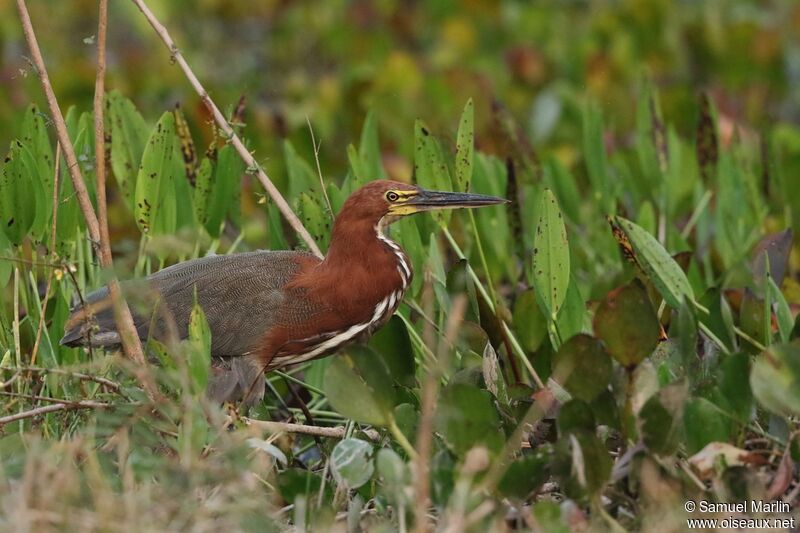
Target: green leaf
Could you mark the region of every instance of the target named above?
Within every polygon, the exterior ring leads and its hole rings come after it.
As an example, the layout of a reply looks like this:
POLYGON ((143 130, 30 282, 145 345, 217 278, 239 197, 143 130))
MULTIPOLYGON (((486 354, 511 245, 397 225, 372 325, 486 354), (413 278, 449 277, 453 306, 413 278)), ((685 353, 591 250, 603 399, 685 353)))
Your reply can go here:
POLYGON ((49 235, 48 229, 52 216, 52 192, 54 177, 54 158, 43 115, 35 105, 31 104, 26 111, 23 121, 20 139, 27 150, 29 159, 28 164, 31 173, 30 178, 36 185, 34 191, 37 203, 36 215, 32 223, 30 231, 35 240, 41 240, 44 235, 49 235))
POLYGON ((587 168, 593 194, 592 200, 597 203, 604 212, 608 213, 613 210, 612 203, 614 196, 614 191, 610 189, 610 185, 607 172, 607 161, 604 130, 602 113, 598 105, 590 100, 585 106, 583 116, 583 151, 585 155, 587 168))
POLYGON ((358 151, 358 155, 361 165, 360 165, 366 181, 359 183, 358 186, 365 184, 368 181, 385 178, 385 172, 382 163, 378 132, 378 124, 374 111, 369 111, 366 116, 362 128, 358 151))
POLYGON ((561 438, 572 432, 583 431, 594 432, 596 428, 596 422, 590 405, 586 402, 579 399, 572 399, 563 404, 559 411, 557 421, 558 432, 561 438))
POLYGON ((297 213, 303 224, 323 251, 326 249, 330 231, 330 223, 323 207, 315 195, 305 192, 300 194, 298 201, 299 208, 297 213))
POLYGON ((289 179, 288 188, 288 197, 293 199, 298 198, 300 194, 314 188, 314 184, 318 181, 317 175, 310 164, 298 154, 292 143, 288 139, 284 141, 284 156, 289 179))
POLYGON ((626 219, 618 216, 611 216, 609 220, 615 237, 622 247, 632 252, 634 260, 646 276, 653 284, 670 307, 678 309, 684 296, 694 301, 694 293, 686 275, 676 262, 658 241, 641 227, 626 219))
POLYGON ((336 356, 326 370, 323 389, 328 399, 335 409, 346 417, 362 423, 383 426, 389 425, 393 418, 393 411, 395 399, 391 376, 387 367, 380 357, 368 348, 356 346, 350 349, 347 354, 336 356))
POLYGON ((205 156, 201 161, 196 174, 195 186, 193 192, 193 205, 196 219, 199 224, 207 227, 209 216, 209 211, 215 180, 214 168, 210 159, 205 156))
POLYGON ((110 125, 109 132, 111 136, 111 166, 121 192, 129 208, 134 209, 136 182, 141 161, 148 139, 148 128, 146 123, 131 101, 123 96, 117 91, 111 91, 107 97, 107 119, 110 125))
POLYGON ((19 245, 28 234, 36 218, 37 211, 47 207, 41 204, 43 196, 41 184, 35 180, 36 170, 30 154, 20 140, 14 140, 11 144, 8 154, 5 159, 0 177, 0 224, 4 233, 13 244, 19 245))
POLYGON ((549 454, 538 452, 520 458, 511 463, 498 484, 498 490, 503 496, 520 500, 524 500, 547 480, 550 460, 549 454))
POLYGON ((512 315, 513 317, 513 322, 518 339, 525 350, 532 353, 538 350, 547 334, 547 319, 543 314, 540 307, 537 303, 535 294, 532 289, 528 289, 519 294, 514 304, 512 315))
POLYGON ((611 458, 605 446, 594 433, 584 430, 580 430, 570 433, 558 441, 555 447, 556 453, 552 464, 552 468, 566 494, 573 498, 592 496, 602 489, 611 474, 612 464, 611 458))
POLYGON ((681 434, 684 410, 688 389, 685 382, 677 382, 664 388, 647 400, 639 412, 642 437, 645 444, 651 451, 660 455, 669 455, 675 452, 678 446, 681 434))
POLYGON ((717 382, 721 397, 728 406, 731 413, 740 423, 746 424, 750 419, 753 413, 753 395, 750 384, 750 356, 742 352, 725 356, 720 363, 717 375, 717 382))
POLYGON ((539 214, 534 241, 532 272, 533 284, 540 295, 545 307, 546 312, 554 321, 565 299, 570 278, 570 257, 565 224, 555 196, 549 189, 544 189, 539 206, 539 214))
POLYGON ((750 382, 753 393, 758 402, 767 409, 775 414, 796 416, 800 415, 800 347, 796 344, 777 344, 771 346, 756 358, 750 376, 750 382))
POLYGON ((233 146, 229 144, 219 150, 214 172, 212 191, 208 203, 208 218, 206 224, 206 228, 210 235, 215 238, 219 236, 225 219, 229 215, 233 218, 238 217, 239 201, 239 193, 241 181, 241 177, 245 170, 245 165, 233 146))
POLYGON ((405 324, 399 316, 392 316, 387 324, 375 333, 369 342, 369 346, 375 350, 388 366, 392 378, 399 384, 410 388, 416 385, 414 354, 409 334, 405 324))
POLYGON ((563 344, 554 356, 552 364, 552 379, 559 383, 574 397, 589 402, 593 400, 608 387, 613 370, 611 360, 600 341, 588 335, 579 334, 572 337, 563 344))
POLYGON ((658 342, 660 330, 658 319, 645 290, 640 284, 635 282, 614 290, 605 297, 596 310, 593 323, 595 333, 605 344, 612 357, 625 367, 635 366, 652 353, 658 342))
MULTIPOLYGON (((421 120, 416 120, 415 125, 415 155, 414 160, 416 181, 421 187, 430 189, 443 191, 452 190, 452 185, 449 170, 444 158, 444 154, 440 142, 432 134, 430 130, 421 120)), ((441 224, 449 220, 449 211, 445 210, 433 211, 434 218, 441 224)))
POLYGON ((686 437, 687 453, 693 454, 699 451, 708 444, 712 442, 727 442, 731 437, 731 427, 729 419, 724 416, 716 405, 704 398, 694 398, 686 403, 683 420, 686 437))
POLYGON ((203 309, 195 302, 191 312, 188 330, 189 347, 187 355, 188 370, 196 392, 201 393, 205 391, 209 376, 211 361, 211 332, 203 309))
POLYGON ((469 99, 464 108, 459 124, 456 140, 455 179, 456 186, 458 191, 469 191, 472 174, 474 143, 474 107, 472 99, 469 99))
POLYGON ((349 489, 356 489, 367 483, 374 473, 374 464, 372 458, 373 447, 365 441, 353 438, 340 440, 333 449, 331 455, 331 466, 332 472, 337 481, 344 484, 349 489))
POLYGON ((787 343, 790 339, 794 322, 791 311, 785 297, 770 275, 768 279, 767 293, 774 306, 779 335, 782 342, 787 343))
MULTIPOLYGON (((136 180, 135 195, 135 207, 134 212, 137 224, 144 235, 161 229, 165 231, 175 227, 175 219, 167 220, 168 213, 162 213, 168 191, 173 190, 170 181, 173 177, 172 166, 175 149, 175 126, 174 115, 170 112, 165 112, 150 135, 144 151, 136 180)), ((174 217, 174 211, 170 214, 174 217)))
POLYGON ((474 446, 483 445, 491 450, 499 451, 505 439, 501 426, 499 416, 493 404, 492 397, 489 392, 467 383, 452 383, 443 390, 439 399, 436 417, 436 428, 441 434, 447 446, 456 454, 463 455, 474 446))

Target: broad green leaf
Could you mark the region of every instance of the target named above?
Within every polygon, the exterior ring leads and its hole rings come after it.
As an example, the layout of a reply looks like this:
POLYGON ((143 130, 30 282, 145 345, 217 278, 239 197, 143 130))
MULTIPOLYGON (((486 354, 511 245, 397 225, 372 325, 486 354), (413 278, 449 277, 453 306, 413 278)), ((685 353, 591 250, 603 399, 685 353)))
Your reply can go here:
POLYGON ((694 293, 686 275, 676 262, 658 241, 641 227, 626 219, 618 216, 611 216, 609 220, 616 239, 641 269, 645 275, 653 284, 668 304, 675 309, 679 308, 684 297, 694 302, 694 293))
POLYGON ((292 199, 298 198, 300 194, 314 188, 319 179, 316 173, 310 164, 298 154, 293 144, 288 139, 284 141, 283 149, 285 161, 288 174, 288 197, 292 199))
POLYGON ((570 278, 570 257, 565 224, 555 196, 548 188, 544 190, 539 206, 539 213, 534 240, 532 271, 533 285, 538 292, 544 304, 546 313, 555 321, 565 297, 570 278))
POLYGON ((389 425, 392 419, 395 397, 390 374, 386 365, 375 352, 365 347, 356 346, 350 349, 347 354, 336 356, 326 370, 323 388, 328 399, 335 409, 343 415, 361 423, 383 426, 389 425))
POLYGON ((705 398, 693 398, 686 403, 683 420, 686 439, 687 452, 693 454, 699 451, 712 442, 727 442, 731 437, 731 421, 721 413, 719 408, 705 398))
POLYGON ((239 204, 238 200, 241 181, 241 177, 245 170, 245 165, 232 145, 228 144, 219 150, 214 171, 212 190, 208 203, 208 218, 206 224, 206 229, 212 237, 219 237, 222 225, 228 215, 235 220, 238 216, 239 204))
POLYGON ((381 493, 385 495, 388 499, 396 505, 401 504, 405 501, 405 489, 410 481, 410 475, 407 465, 399 455, 390 448, 382 448, 377 452, 375 460, 377 476, 380 481, 381 493))
POLYGON ((583 150, 585 155, 587 168, 592 190, 592 201, 598 203, 601 210, 608 213, 613 209, 614 190, 611 189, 611 183, 608 177, 607 166, 608 166, 605 143, 605 135, 602 114, 598 105, 590 100, 585 106, 583 116, 583 150))
POLYGON ((687 399, 688 388, 685 382, 677 382, 667 386, 651 397, 644 405, 639 412, 639 417, 642 437, 645 444, 650 450, 660 455, 669 455, 674 453, 679 443, 683 422, 684 407, 687 399))
POLYGON ((539 452, 524 456, 511 463, 498 484, 498 490, 503 496, 519 500, 525 500, 531 493, 539 488, 548 479, 550 458, 547 453, 539 452))
POLYGON ((596 310, 593 324, 595 333, 604 343, 612 357, 625 367, 635 366, 652 353, 658 342, 660 330, 658 319, 645 290, 640 284, 635 282, 614 290, 605 297, 596 310))
POLYGON ((148 234, 157 229, 166 229, 175 225, 175 220, 164 220, 161 211, 164 205, 167 192, 173 189, 168 182, 173 178, 172 166, 174 153, 175 133, 174 115, 170 112, 165 112, 152 132, 146 144, 137 176, 135 190, 135 207, 134 211, 137 224, 142 233, 148 234))
POLYGON ((304 192, 299 195, 298 203, 299 207, 298 214, 303 224, 324 252, 327 247, 330 231, 330 219, 326 215, 322 206, 317 197, 309 192, 304 192))
MULTIPOLYGON (((444 191, 453 190, 449 171, 440 142, 432 134, 430 130, 421 120, 416 120, 415 125, 415 153, 414 162, 416 181, 422 188, 444 191)), ((449 219, 449 210, 439 210, 432 213, 439 223, 446 223, 449 219)))
POLYGON ((107 119, 110 126, 108 130, 111 136, 111 166, 121 192, 129 208, 134 209, 136 182, 141 161, 148 139, 148 128, 146 123, 131 101, 123 96, 117 91, 111 91, 107 97, 107 119))
POLYGON ((31 234, 35 240, 40 240, 50 234, 46 231, 52 218, 52 191, 54 179, 54 158, 43 115, 34 104, 30 104, 24 116, 20 139, 27 150, 30 158, 28 165, 32 172, 30 179, 36 182, 37 186, 34 192, 37 196, 37 204, 36 215, 31 226, 31 234))
POLYGON ((31 178, 35 173, 35 169, 31 167, 31 160, 29 154, 20 140, 14 140, 5 159, 0 176, 0 223, 5 234, 13 244, 19 245, 27 235, 36 217, 37 210, 45 207, 37 207, 37 200, 43 196, 36 191, 41 191, 41 185, 31 178))
POLYGON ((551 464, 552 469, 565 493, 572 498, 580 498, 591 497, 601 490, 606 483, 611 473, 612 461, 604 444, 593 432, 582 430, 569 433, 559 439, 555 446, 555 457, 551 464))
POLYGON ((333 449, 331 455, 331 468, 334 476, 338 482, 345 484, 348 489, 356 489, 362 486, 371 478, 374 471, 374 465, 372 457, 373 451, 372 446, 365 441, 353 438, 340 440, 333 449))
POLYGON ((779 415, 794 416, 800 415, 800 347, 796 344, 777 344, 771 346, 766 350, 756 357, 750 376, 750 382, 753 393, 758 402, 771 412, 779 415))
POLYGON ((572 337, 564 343, 553 357, 551 377, 568 391, 573 397, 590 402, 607 388, 612 374, 612 361, 601 342, 588 335, 580 334, 572 337))
POLYGON ((206 227, 209 219, 209 208, 214 187, 215 173, 211 160, 204 156, 197 170, 195 185, 193 193, 193 205, 195 212, 195 217, 198 223, 206 227))
POLYGON ((547 335, 547 319, 542 312, 540 306, 537 304, 535 292, 531 289, 527 289, 520 294, 514 304, 512 315, 514 327, 520 342, 525 350, 529 352, 534 352, 538 350, 547 335))
POLYGON ((746 424, 753 414, 753 394, 750 384, 750 356, 742 352, 725 356, 720 362, 716 377, 721 399, 729 406, 728 410, 739 422, 746 424))
POLYGON ((392 377, 397 383, 406 387, 414 387, 416 383, 414 354, 408 331, 400 316, 393 316, 386 325, 375 333, 369 342, 369 346, 375 350, 388 366, 392 377))
POLYGON ((464 108, 459 124, 456 141, 455 182, 458 191, 468 191, 471 184, 474 146, 474 107, 472 99, 469 99, 464 108))
POLYGON ((463 455, 474 446, 483 445, 491 450, 499 451, 505 441, 505 437, 502 431, 499 416, 493 404, 492 397, 489 392, 467 383, 451 383, 441 393, 436 414, 436 426, 448 447, 456 454, 463 455))
POLYGON ((211 332, 203 309, 195 302, 191 312, 188 330, 189 340, 189 348, 187 351, 187 360, 189 373, 196 392, 201 393, 205 391, 208 380, 211 362, 211 332))
POLYGON ((385 172, 383 168, 378 133, 378 124, 374 112, 369 111, 366 116, 362 128, 358 152, 358 157, 361 163, 361 170, 366 181, 359 183, 359 187, 368 181, 385 178, 385 172))
POLYGON ((558 413, 557 421, 558 435, 562 438, 569 433, 579 431, 585 431, 594 432, 597 425, 590 405, 585 401, 578 399, 572 399, 565 402, 561 407, 558 413))

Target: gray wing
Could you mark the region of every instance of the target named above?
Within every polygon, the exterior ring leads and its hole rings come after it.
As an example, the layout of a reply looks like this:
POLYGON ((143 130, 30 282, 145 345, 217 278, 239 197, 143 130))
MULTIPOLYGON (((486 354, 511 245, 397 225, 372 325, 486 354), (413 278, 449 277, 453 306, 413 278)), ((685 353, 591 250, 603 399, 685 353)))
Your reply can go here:
MULTIPOLYGON (((257 348, 259 342, 276 318, 276 310, 283 304, 284 294, 282 288, 299 270, 297 259, 301 252, 281 251, 259 251, 230 255, 207 257, 180 263, 155 273, 144 280, 123 282, 122 286, 133 312, 138 334, 143 341, 150 336, 165 340, 173 330, 180 340, 187 337, 189 320, 195 298, 206 314, 212 335, 212 356, 233 356, 245 354, 257 348)), ((87 321, 83 305, 74 308, 61 344, 105 346, 119 344, 119 336, 116 332, 107 289, 103 288, 86 297, 86 307, 91 308, 92 322, 87 321)))

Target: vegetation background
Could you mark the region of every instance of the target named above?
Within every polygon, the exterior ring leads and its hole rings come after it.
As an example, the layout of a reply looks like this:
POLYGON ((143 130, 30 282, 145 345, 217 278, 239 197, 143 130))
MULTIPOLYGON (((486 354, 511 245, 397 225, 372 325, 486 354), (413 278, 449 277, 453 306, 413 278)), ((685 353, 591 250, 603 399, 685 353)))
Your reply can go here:
MULTIPOLYGON (((664 0, 576 2, 463 1, 148 1, 205 87, 324 250, 332 213, 358 184, 379 177, 508 196, 511 207, 401 221, 394 231, 414 262, 416 281, 398 315, 367 347, 269 377, 271 394, 249 417, 208 404, 203 397, 208 340, 199 311, 190 343, 167 347, 149 343, 155 378, 165 396, 154 403, 139 388, 136 371, 124 357, 58 347, 68 306, 78 295, 106 283, 109 273, 95 261, 62 163, 56 247, 50 246, 55 133, 13 1, 0 0, 0 142, 10 147, 0 180, 0 528, 11 530, 255 530, 288 528, 392 529, 683 530, 688 517, 726 517, 684 512, 684 501, 784 500, 798 518, 800 440, 799 251, 790 232, 800 218, 800 10, 794 1, 673 2, 664 0), (336 437, 315 436, 260 422, 272 420, 332 427, 336 437)), ((109 225, 116 272, 123 280, 204 253, 303 247, 245 164, 239 162, 171 56, 133 2, 117 1, 108 6, 109 225), (141 194, 164 208, 144 225, 134 204, 141 194), (144 145, 158 123, 170 131, 156 141, 165 155, 144 157, 144 145), (159 189, 137 188, 137 174, 160 168, 159 189), (185 163, 178 150, 191 144, 197 157, 185 163)), ((48 71, 88 183, 94 179, 92 112, 96 66, 97 2, 27 2, 48 71)))

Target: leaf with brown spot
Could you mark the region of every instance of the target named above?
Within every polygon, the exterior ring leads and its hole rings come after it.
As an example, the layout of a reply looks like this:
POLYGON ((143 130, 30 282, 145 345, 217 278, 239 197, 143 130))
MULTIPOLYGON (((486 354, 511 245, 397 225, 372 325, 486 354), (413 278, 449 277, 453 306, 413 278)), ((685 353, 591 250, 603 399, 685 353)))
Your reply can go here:
POLYGON ((713 107, 707 92, 700 95, 700 111, 696 134, 696 155, 701 175, 704 181, 708 182, 714 178, 719 157, 719 149, 713 107))
POLYGON ((605 344, 612 357, 625 367, 635 366, 652 353, 658 342, 661 330, 656 314, 644 288, 639 283, 634 283, 615 289, 604 298, 596 311, 593 324, 595 333, 605 344))

